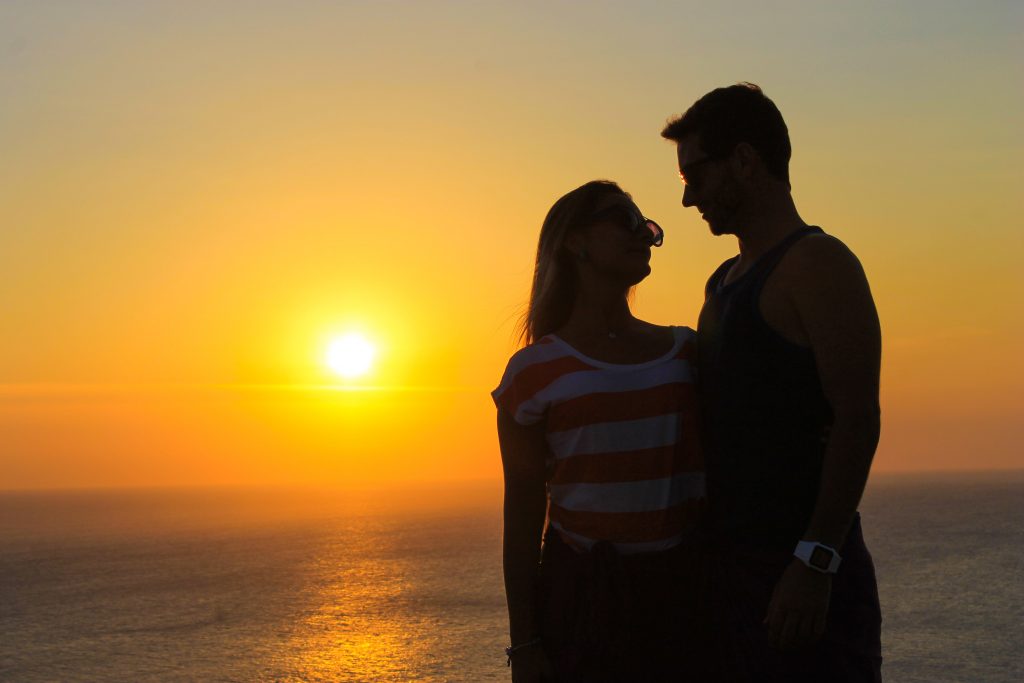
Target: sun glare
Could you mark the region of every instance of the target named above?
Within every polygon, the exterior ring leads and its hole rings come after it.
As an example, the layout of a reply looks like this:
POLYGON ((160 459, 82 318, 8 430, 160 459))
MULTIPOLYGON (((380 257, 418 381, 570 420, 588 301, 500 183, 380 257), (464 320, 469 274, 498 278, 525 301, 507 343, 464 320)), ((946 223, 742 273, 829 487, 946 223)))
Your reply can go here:
POLYGON ((366 337, 358 333, 350 333, 335 339, 329 344, 326 355, 326 360, 329 367, 339 376, 346 379, 354 379, 365 375, 371 370, 376 353, 376 349, 366 337))

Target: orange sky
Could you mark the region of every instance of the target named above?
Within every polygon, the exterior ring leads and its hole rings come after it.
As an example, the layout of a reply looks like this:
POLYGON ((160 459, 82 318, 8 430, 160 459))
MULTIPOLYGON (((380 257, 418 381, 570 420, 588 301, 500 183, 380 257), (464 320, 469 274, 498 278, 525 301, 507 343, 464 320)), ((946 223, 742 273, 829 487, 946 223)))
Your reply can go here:
POLYGON ((6 285, 0 292, 0 489, 132 485, 318 483, 494 478, 500 474, 489 394, 513 349, 512 326, 526 299, 539 224, 554 198, 593 177, 617 179, 668 234, 635 301, 639 315, 660 323, 695 324, 705 277, 736 249, 729 238, 712 238, 695 212, 682 210, 672 147, 658 137, 663 122, 712 87, 742 80, 757 81, 780 106, 792 130, 794 195, 804 217, 847 241, 865 263, 884 325, 883 434, 876 467, 884 470, 1022 467, 1024 292, 1016 260, 1021 250, 1022 180, 1021 8, 1007 3, 979 3, 965 16, 957 3, 900 3, 899 7, 781 3, 774 12, 754 3, 590 5, 455 3, 254 3, 243 12, 233 3, 100 4, 83 7, 4 6, 0 14, 0 264, 6 285), (356 391, 338 389, 322 358, 331 337, 358 328, 380 345, 377 371, 356 391))

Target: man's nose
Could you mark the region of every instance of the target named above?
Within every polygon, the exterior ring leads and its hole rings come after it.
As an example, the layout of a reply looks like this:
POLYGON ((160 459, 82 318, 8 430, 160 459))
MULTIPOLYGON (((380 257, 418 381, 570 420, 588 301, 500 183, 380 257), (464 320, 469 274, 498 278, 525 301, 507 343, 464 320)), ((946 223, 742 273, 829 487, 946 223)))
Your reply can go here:
POLYGON ((689 185, 685 185, 683 194, 682 199, 682 205, 685 207, 691 207, 696 205, 694 193, 689 185))

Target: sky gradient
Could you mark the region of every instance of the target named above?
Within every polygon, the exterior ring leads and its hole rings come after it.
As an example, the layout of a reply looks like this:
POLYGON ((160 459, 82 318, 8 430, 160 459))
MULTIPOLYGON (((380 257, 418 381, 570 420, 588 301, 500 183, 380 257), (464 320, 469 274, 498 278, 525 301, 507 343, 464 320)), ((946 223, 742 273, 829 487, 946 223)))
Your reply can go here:
POLYGON ((673 147, 658 136, 663 124, 711 88, 744 80, 759 83, 787 118, 794 150, 790 174, 801 215, 849 244, 869 275, 883 325, 883 434, 875 466, 880 470, 1021 468, 1024 437, 1024 282, 1017 262, 1023 246, 1024 9, 1011 2, 673 3, 301 2, 103 2, 79 3, 5 2, 0 9, 0 311, 0 489, 189 484, 360 484, 386 481, 486 479, 500 476, 491 391, 515 345, 511 332, 526 302, 540 222, 555 198, 592 178, 616 179, 666 229, 666 240, 636 298, 636 313, 657 323, 695 325, 706 277, 737 249, 732 237, 712 238, 695 210, 683 210, 673 147), (322 358, 332 336, 359 329, 380 345, 377 371, 357 386, 338 386, 322 358))

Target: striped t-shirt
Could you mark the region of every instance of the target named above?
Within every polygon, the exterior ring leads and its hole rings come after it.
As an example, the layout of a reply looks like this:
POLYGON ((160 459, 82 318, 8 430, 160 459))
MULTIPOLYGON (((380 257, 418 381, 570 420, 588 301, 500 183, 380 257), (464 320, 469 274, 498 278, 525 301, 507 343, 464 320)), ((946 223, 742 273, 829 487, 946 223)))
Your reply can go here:
POLYGON ((556 335, 548 335, 517 352, 510 360, 499 386, 492 394, 496 404, 524 426, 544 421, 549 453, 549 524, 571 545, 584 551, 600 540, 611 541, 620 553, 653 552, 674 546, 693 528, 704 499, 704 472, 698 440, 698 420, 693 371, 696 334, 689 328, 673 327, 674 344, 670 352, 655 360, 638 364, 610 364, 584 356, 556 335))

